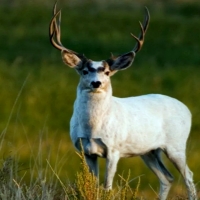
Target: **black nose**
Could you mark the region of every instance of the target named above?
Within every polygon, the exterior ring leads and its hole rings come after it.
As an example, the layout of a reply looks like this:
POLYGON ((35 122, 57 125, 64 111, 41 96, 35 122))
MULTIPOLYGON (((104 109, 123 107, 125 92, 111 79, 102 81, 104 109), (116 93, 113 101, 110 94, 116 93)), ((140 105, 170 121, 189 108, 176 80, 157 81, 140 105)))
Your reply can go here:
POLYGON ((94 88, 99 88, 99 87, 101 84, 101 82, 99 81, 92 81, 91 84, 93 87, 94 88))

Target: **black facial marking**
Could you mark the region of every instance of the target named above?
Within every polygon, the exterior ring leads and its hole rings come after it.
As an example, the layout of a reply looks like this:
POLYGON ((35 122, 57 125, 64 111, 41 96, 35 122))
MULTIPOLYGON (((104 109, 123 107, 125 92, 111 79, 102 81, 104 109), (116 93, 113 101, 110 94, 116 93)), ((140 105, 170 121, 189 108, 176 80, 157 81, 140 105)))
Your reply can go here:
POLYGON ((89 74, 88 73, 88 71, 87 70, 83 70, 83 75, 89 74))
POLYGON ((105 67, 98 67, 97 71, 98 73, 103 72, 105 71, 105 67))
POLYGON ((88 70, 91 72, 96 72, 96 69, 90 66, 88 66, 88 70))
POLYGON ((105 71, 105 67, 99 67, 96 69, 91 66, 92 65, 87 65, 88 71, 91 72, 98 72, 96 73, 104 72, 105 71))
POLYGON ((96 71, 93 67, 92 69, 92 64, 91 60, 87 60, 87 62, 83 63, 83 65, 82 69, 86 68, 84 69, 87 69, 85 71, 89 70, 87 71, 91 72, 95 72, 96 71))

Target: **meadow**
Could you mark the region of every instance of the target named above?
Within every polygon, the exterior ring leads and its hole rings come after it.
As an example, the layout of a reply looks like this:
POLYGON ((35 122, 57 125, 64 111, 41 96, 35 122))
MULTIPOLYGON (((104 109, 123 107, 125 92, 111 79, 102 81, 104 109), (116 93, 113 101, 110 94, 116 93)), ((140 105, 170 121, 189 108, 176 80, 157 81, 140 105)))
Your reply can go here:
MULTIPOLYGON (((0 169, 0 199, 63 199, 66 193, 65 186, 71 188, 77 178, 77 174, 82 167, 80 159, 71 143, 69 136, 69 123, 73 107, 73 103, 76 97, 76 88, 79 78, 77 73, 62 63, 60 52, 51 46, 48 35, 48 28, 52 15, 52 8, 55 1, 28 1, 24 2, 19 0, 8 1, 0 0, 0 11, 0 127, 0 158, 1 162, 0 169), (25 190, 30 197, 21 195, 25 190), (20 194, 17 189, 26 187, 20 194), (27 192, 33 190, 34 195, 27 192)), ((129 33, 139 34, 139 20, 143 21, 144 5, 150 9, 151 20, 143 48, 137 55, 132 67, 127 70, 117 73, 112 79, 113 91, 114 95, 119 97, 134 96, 152 93, 164 94, 178 99, 187 105, 191 111, 193 116, 192 130, 188 142, 187 154, 189 166, 194 173, 194 180, 198 191, 199 190, 200 172, 199 174, 200 156, 199 136, 200 130, 200 19, 200 3, 196 1, 168 1, 164 2, 156 1, 151 2, 143 0, 139 3, 128 0, 124 1, 65 1, 60 0, 58 5, 62 10, 62 42, 66 47, 85 54, 89 58, 96 60, 108 59, 111 51, 114 55, 130 51, 134 47, 135 42, 129 33)), ((120 159, 114 183, 115 188, 119 188, 121 179, 118 174, 128 177, 130 169, 130 188, 138 188, 137 199, 157 199, 158 187, 158 181, 154 174, 144 165, 140 158, 120 159)), ((172 164, 165 160, 170 170, 176 178, 170 193, 170 199, 185 199, 186 191, 183 181, 172 164)), ((100 184, 103 183, 104 175, 105 161, 100 158, 100 184)))

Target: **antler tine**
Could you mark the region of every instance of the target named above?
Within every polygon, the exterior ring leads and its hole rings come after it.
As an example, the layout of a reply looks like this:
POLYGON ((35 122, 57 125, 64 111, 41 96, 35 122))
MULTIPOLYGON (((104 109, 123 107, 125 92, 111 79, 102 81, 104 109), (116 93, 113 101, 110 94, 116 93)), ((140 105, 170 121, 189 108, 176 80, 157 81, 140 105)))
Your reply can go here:
POLYGON ((53 9, 53 17, 50 23, 49 30, 49 34, 50 40, 53 46, 59 50, 62 51, 64 50, 71 53, 78 55, 78 53, 76 53, 76 52, 66 48, 63 46, 60 39, 61 35, 60 29, 61 19, 61 10, 57 11, 56 10, 57 2, 56 2, 53 9), (59 15, 59 17, 57 22, 57 18, 59 15))
POLYGON ((53 8, 53 17, 56 13, 56 11, 57 1, 56 1, 53 8))
POLYGON ((55 19, 54 23, 55 29, 55 33, 57 41, 60 46, 64 47, 61 42, 60 40, 61 36, 60 26, 61 22, 61 10, 59 10, 56 14, 56 9, 57 3, 56 1, 54 8, 54 13, 55 19), (57 22, 56 18, 59 14, 58 23, 57 22))
POLYGON ((55 15, 56 17, 58 13, 56 11, 57 1, 56 1, 53 8, 53 16, 50 23, 49 30, 49 34, 50 38, 54 35, 55 31, 54 30, 55 26, 54 28, 55 24, 55 15))
MULTIPOLYGON (((59 33, 56 20, 56 17, 59 15, 60 11, 59 11, 55 14, 54 14, 54 15, 50 23, 49 32, 50 40, 53 46, 59 50, 63 50, 64 49, 63 45, 59 42, 59 33), (56 36, 56 41, 54 40, 54 36, 56 36)), ((56 3, 54 6, 54 13, 55 13, 56 6, 56 3)))
POLYGON ((148 10, 146 6, 145 9, 146 13, 143 24, 140 22, 139 21, 141 32, 139 36, 140 37, 137 37, 131 33, 131 36, 135 38, 137 42, 135 46, 132 51, 136 53, 136 52, 140 51, 140 50, 142 47, 144 42, 145 34, 147 30, 149 23, 150 19, 150 15, 148 10))
POLYGON ((149 11, 147 7, 145 7, 146 15, 145 14, 144 25, 144 31, 146 32, 147 29, 149 24, 150 19, 150 15, 149 11))
POLYGON ((57 42, 60 46, 64 47, 61 42, 60 40, 61 34, 60 29, 61 15, 61 10, 59 10, 55 17, 54 28, 55 26, 55 34, 57 42), (57 18, 57 15, 59 15, 58 22, 57 24, 56 16, 57 18))

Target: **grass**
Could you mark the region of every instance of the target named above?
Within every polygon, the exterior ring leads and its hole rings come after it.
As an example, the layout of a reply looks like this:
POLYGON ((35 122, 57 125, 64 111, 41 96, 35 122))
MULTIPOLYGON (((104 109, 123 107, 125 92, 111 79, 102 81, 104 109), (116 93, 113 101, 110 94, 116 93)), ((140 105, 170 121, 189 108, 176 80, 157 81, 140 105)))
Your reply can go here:
POLYGON ((41 178, 41 175, 44 175, 42 171, 40 171, 40 175, 36 181, 32 181, 30 185, 22 183, 24 176, 20 177, 18 174, 21 168, 16 160, 12 157, 7 157, 4 161, 0 170, 0 199, 11 199, 17 200, 28 199, 32 200, 39 199, 68 199, 73 200, 93 200, 97 199, 108 200, 113 199, 120 200, 124 200, 128 198, 133 200, 138 199, 137 194, 140 183, 140 179, 139 179, 137 187, 134 191, 129 187, 130 170, 128 176, 126 179, 122 176, 120 176, 121 180, 118 186, 118 190, 106 191, 101 184, 100 186, 97 179, 93 174, 90 173, 84 157, 84 152, 78 153, 79 158, 80 157, 82 169, 78 173, 77 171, 75 182, 73 183, 64 184, 60 179, 56 171, 52 167, 47 159, 47 164, 57 179, 52 182, 47 182, 46 177, 41 178), (56 187, 59 182, 62 187, 56 187))
MULTIPOLYGON (((4 173, 7 186, 2 190, 9 192, 5 188, 14 188, 17 195, 28 194, 30 190, 35 191, 35 199, 40 199, 46 195, 55 199, 60 192, 64 199, 65 193, 60 181, 67 187, 72 187, 81 168, 79 159, 74 150, 69 138, 69 122, 72 112, 72 106, 75 98, 78 75, 62 63, 59 52, 50 45, 48 35, 48 27, 51 17, 53 2, 33 3, 29 2, 22 5, 19 0, 15 0, 11 6, 6 0, 0 7, 0 34, 1 38, 0 43, 0 112, 0 155, 2 165, 0 175, 4 173), (12 170, 8 174, 3 170, 8 168, 12 170), (59 176, 59 181, 55 174, 59 176)), ((139 3, 130 2, 102 3, 92 1, 81 4, 67 3, 60 1, 59 5, 62 9, 62 41, 67 47, 80 52, 84 52, 87 57, 96 60, 107 59, 111 51, 116 55, 131 50, 135 44, 129 33, 137 34, 139 30, 138 20, 142 20, 144 4, 148 6, 151 14, 151 22, 142 51, 138 54, 132 67, 125 71, 116 74, 112 79, 114 95, 120 97, 133 96, 151 93, 162 93, 179 99, 189 107, 193 115, 193 125, 188 144, 188 163, 194 174, 194 178, 198 190, 200 177, 198 166, 200 148, 198 142, 200 127, 199 119, 200 111, 200 83, 199 79, 200 69, 200 46, 198 42, 200 30, 200 5, 198 1, 192 1, 184 3, 180 1, 164 3, 157 1, 153 4, 143 1, 139 3), (85 13, 82 15, 83 5, 85 13)), ((120 159, 115 179, 115 189, 122 183, 126 185, 126 180, 134 180, 129 183, 131 188, 137 188, 138 181, 135 177, 140 177, 139 190, 136 198, 149 197, 155 198, 158 190, 158 180, 143 164, 138 157, 133 159, 120 159), (117 174, 124 174, 125 179, 118 177, 117 174)), ((166 161, 176 179, 170 196, 175 199, 176 194, 185 196, 185 188, 180 180, 179 175, 171 164, 166 161)), ((105 162, 100 159, 100 186, 103 181, 105 162)), ((132 194, 128 188, 128 195, 132 194)))

